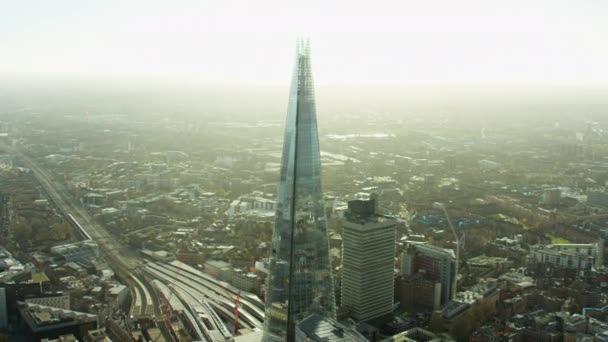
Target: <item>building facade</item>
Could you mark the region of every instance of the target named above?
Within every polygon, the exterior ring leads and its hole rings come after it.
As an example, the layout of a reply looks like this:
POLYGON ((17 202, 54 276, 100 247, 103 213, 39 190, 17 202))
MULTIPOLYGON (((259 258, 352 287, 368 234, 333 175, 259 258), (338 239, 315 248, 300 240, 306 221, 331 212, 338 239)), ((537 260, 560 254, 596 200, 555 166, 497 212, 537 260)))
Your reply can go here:
POLYGON ((207 260, 204 265, 205 269, 205 273, 206 273, 221 281, 230 282, 232 278, 232 274, 233 270, 232 264, 224 261, 218 260, 207 260))
POLYGON ((552 188, 550 189, 545 189, 544 191, 543 198, 544 196, 543 201, 546 206, 554 208, 554 207, 558 207, 560 204, 561 193, 561 189, 557 188, 552 188))
POLYGON ((396 281, 396 296, 399 300, 401 309, 405 310, 409 312, 426 311, 438 310, 440 308, 441 290, 441 283, 434 280, 425 279, 421 274, 414 274, 400 277, 396 281))
POLYGON ((321 185, 321 171, 319 143, 316 119, 316 109, 310 59, 310 47, 308 42, 299 41, 297 47, 296 58, 288 104, 280 172, 280 180, 276 204, 276 210, 267 284, 265 329, 264 330, 264 341, 293 341, 295 337, 295 327, 298 322, 314 312, 331 318, 335 317, 335 302, 329 254, 328 234, 321 185))
POLYGON ((345 219, 343 227, 343 263, 341 289, 342 293, 342 305, 347 307, 352 317, 359 321, 365 321, 391 314, 393 305, 394 291, 394 265, 396 238, 396 221, 377 214, 377 198, 373 196, 368 200, 354 200, 348 202, 348 209, 345 214, 345 219))
POLYGON ((0 288, 0 330, 3 330, 8 328, 8 313, 7 309, 8 305, 6 289, 4 288, 0 288))
POLYGON ((69 293, 55 293, 51 294, 46 294, 43 296, 25 299, 25 302, 28 303, 47 306, 57 308, 68 310, 70 309, 70 297, 69 293))
POLYGON ((99 257, 99 250, 98 246, 96 242, 91 240, 85 240, 83 241, 51 247, 50 253, 61 261, 68 262, 78 262, 86 259, 97 258, 99 257))
POLYGON ((595 266, 601 266, 603 263, 603 248, 599 248, 599 244, 554 244, 545 246, 541 245, 531 246, 529 258, 533 261, 540 263, 549 264, 560 268, 580 270, 585 269, 589 269, 595 266))
POLYGON ((456 286, 455 255, 453 250, 442 248, 424 243, 410 242, 401 256, 401 272, 404 276, 408 276, 419 273, 426 279, 439 282, 441 286, 440 295, 440 302, 442 306, 452 299, 452 295, 456 286))
POLYGON ((295 337, 295 342, 324 341, 333 341, 337 342, 341 341, 348 342, 365 342, 369 340, 366 338, 357 331, 352 321, 345 323, 352 323, 347 325, 338 322, 334 319, 321 316, 313 313, 312 315, 299 322, 297 326, 295 337))
POLYGON ((235 268, 232 273, 232 285, 241 290, 258 294, 260 286, 260 277, 254 273, 248 272, 245 270, 235 268))

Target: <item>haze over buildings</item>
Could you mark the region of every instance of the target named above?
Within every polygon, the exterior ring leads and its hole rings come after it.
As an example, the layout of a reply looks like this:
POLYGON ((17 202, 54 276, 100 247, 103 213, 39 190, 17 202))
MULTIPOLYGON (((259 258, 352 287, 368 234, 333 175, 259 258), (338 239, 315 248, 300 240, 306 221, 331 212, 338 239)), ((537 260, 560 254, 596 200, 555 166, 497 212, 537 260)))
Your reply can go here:
POLYGON ((25 0, 6 3, 0 13, 0 341, 207 341, 212 342, 309 341, 586 341, 608 341, 608 274, 606 244, 608 229, 608 47, 608 8, 602 1, 518 0, 501 3, 478 0, 450 1, 251 1, 141 0, 86 3, 74 0, 46 2, 25 0), (300 35, 313 38, 314 54, 307 39, 298 42, 294 61, 292 42, 300 35), (315 56, 313 85, 311 55, 315 56))

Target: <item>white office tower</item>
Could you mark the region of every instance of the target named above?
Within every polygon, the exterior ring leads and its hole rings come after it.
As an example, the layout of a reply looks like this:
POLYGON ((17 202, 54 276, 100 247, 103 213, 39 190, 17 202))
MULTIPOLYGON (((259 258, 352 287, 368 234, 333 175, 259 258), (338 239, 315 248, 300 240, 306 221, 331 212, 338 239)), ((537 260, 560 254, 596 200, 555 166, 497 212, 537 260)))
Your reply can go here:
POLYGON ((0 330, 3 330, 8 328, 8 322, 7 303, 7 296, 6 289, 4 288, 0 288, 0 330))
POLYGON ((377 214, 377 199, 373 196, 368 200, 357 200, 349 201, 344 224, 343 243, 342 300, 342 306, 347 307, 354 320, 365 321, 391 314, 392 310, 394 294, 394 266, 396 230, 396 221, 377 214))

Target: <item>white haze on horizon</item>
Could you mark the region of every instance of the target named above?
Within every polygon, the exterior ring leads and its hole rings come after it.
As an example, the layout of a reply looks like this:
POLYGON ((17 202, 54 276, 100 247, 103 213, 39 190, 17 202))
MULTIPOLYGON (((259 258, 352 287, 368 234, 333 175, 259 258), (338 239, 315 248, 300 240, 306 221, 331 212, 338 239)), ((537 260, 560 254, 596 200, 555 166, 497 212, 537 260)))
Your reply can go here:
POLYGON ((211 1, 113 0, 93 2, 74 0, 21 0, 4 2, 0 9, 0 75, 24 75, 32 77, 84 77, 186 80, 209 83, 255 83, 286 84, 291 74, 295 37, 303 35, 311 37, 316 84, 372 85, 486 83, 608 84, 608 45, 604 42, 608 34, 608 3, 598 0, 485 1, 481 0, 448 1, 360 1, 211 1))

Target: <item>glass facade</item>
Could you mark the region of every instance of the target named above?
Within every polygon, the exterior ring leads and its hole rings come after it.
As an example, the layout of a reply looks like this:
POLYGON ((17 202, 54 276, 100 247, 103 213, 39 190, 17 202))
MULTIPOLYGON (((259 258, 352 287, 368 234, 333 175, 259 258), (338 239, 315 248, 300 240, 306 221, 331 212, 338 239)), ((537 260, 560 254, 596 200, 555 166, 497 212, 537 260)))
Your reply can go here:
POLYGON ((321 167, 313 83, 311 68, 309 42, 299 41, 297 46, 296 57, 288 105, 287 119, 285 127, 277 205, 267 285, 264 341, 293 341, 297 322, 314 313, 335 318, 335 304, 330 262, 327 229, 321 185, 321 167))

